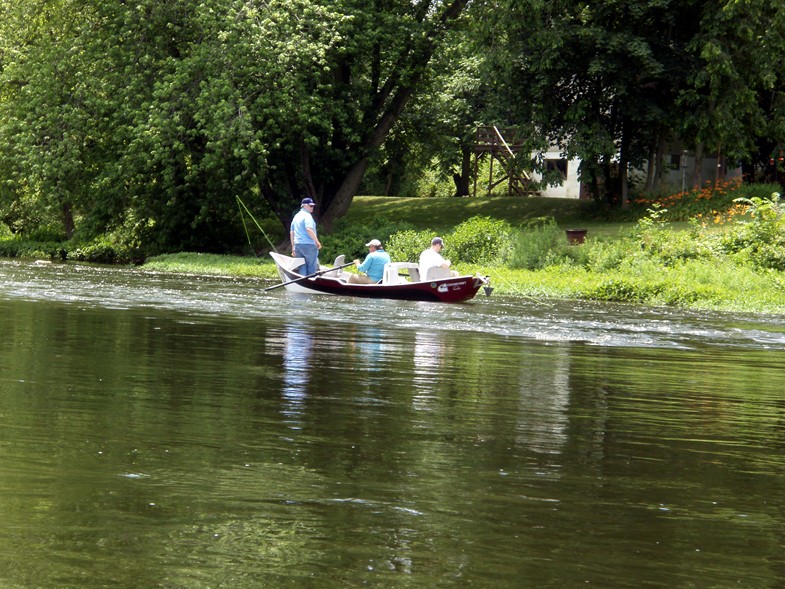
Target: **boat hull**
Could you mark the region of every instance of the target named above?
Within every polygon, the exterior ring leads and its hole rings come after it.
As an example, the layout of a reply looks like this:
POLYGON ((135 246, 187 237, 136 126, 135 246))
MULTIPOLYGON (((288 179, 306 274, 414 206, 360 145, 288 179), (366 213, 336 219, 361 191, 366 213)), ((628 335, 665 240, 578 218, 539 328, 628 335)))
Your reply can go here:
POLYGON ((472 299, 480 288, 488 284, 488 278, 468 275, 421 282, 402 282, 398 284, 351 284, 342 278, 328 275, 329 269, 325 270, 323 274, 306 278, 291 269, 294 259, 278 254, 271 254, 275 261, 285 289, 290 292, 385 299, 432 302, 462 302, 472 299))

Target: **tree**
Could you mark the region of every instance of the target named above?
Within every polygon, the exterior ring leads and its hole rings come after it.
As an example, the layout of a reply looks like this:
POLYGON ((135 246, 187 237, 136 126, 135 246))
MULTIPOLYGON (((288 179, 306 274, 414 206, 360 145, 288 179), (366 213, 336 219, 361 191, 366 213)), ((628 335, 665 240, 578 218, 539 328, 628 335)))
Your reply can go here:
MULTIPOLYGON (((781 136, 785 119, 781 108, 785 74, 780 57, 785 49, 785 8, 757 0, 728 0, 720 3, 704 2, 700 29, 688 47, 700 60, 700 67, 694 73, 678 101, 682 109, 681 135, 689 140, 699 162, 706 152, 735 161, 753 158, 760 138, 781 136)), ((696 186, 702 184, 701 165, 697 165, 693 182, 696 186)))
POLYGON ((258 194, 286 228, 301 192, 311 193, 319 200, 321 221, 325 229, 346 212, 368 166, 416 92, 442 42, 464 10, 468 0, 251 0, 204 0, 197 5, 187 0, 126 2, 87 0, 21 0, 6 8, 29 34, 17 35, 6 44, 22 58, 2 72, 3 87, 12 88, 0 101, 0 151, 9 163, 5 175, 14 182, 16 198, 23 189, 35 194, 39 203, 59 202, 71 209, 80 228, 94 232, 118 230, 145 244, 153 251, 180 248, 225 250, 238 230, 234 195, 258 194), (44 14, 44 19, 27 19, 30 13, 44 14))
POLYGON ((627 202, 628 185, 627 170, 651 157, 652 149, 673 124, 668 113, 688 71, 694 67, 694 60, 681 51, 696 29, 695 1, 648 0, 637 2, 619 2, 608 0, 578 2, 529 0, 523 2, 493 3, 492 35, 497 72, 510 83, 498 95, 503 104, 516 106, 512 116, 521 121, 531 122, 535 130, 553 144, 561 146, 565 156, 582 159, 581 176, 592 188, 597 199, 604 190, 607 200, 615 200, 623 205, 627 202))

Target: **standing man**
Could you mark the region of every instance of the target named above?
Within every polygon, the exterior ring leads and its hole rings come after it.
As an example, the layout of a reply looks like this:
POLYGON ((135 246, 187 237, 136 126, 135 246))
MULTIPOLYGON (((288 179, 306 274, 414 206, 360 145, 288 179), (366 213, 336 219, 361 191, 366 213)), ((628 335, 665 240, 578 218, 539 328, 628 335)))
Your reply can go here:
POLYGON ((349 278, 349 283, 360 284, 372 284, 380 282, 383 277, 385 265, 391 261, 390 257, 384 249, 381 242, 377 239, 373 239, 365 245, 369 248, 369 253, 361 265, 359 259, 354 260, 354 265, 358 267, 359 272, 363 272, 365 274, 351 274, 349 278))
POLYGON ((315 219, 311 216, 316 204, 310 197, 302 198, 300 211, 293 218, 290 228, 290 237, 292 245, 292 256, 305 258, 305 264, 297 270, 301 275, 310 275, 315 273, 319 270, 318 253, 322 246, 317 236, 315 219))

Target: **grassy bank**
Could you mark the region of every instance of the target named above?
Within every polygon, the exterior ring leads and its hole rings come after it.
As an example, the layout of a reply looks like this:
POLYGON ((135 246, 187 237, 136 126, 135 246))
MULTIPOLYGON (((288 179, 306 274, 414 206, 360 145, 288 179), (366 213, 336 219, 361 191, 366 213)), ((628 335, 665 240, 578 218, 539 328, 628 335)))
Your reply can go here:
MULTIPOLYGON (((775 272, 756 272, 750 269, 698 261, 693 261, 671 268, 652 267, 649 272, 612 271, 596 272, 569 265, 550 266, 541 270, 528 270, 486 265, 458 264, 457 269, 464 273, 489 275, 495 288, 494 296, 507 296, 538 300, 556 299, 571 300, 603 300, 697 309, 776 314, 785 314, 785 276, 775 272)), ((264 281, 278 282, 278 275, 272 262, 260 259, 187 253, 157 256, 144 264, 143 268, 152 271, 233 277, 257 278, 264 281)))
MULTIPOLYGON (((743 208, 728 209, 709 219, 698 214, 690 223, 681 219, 668 223, 665 209, 656 207, 636 222, 597 221, 585 216, 584 202, 541 199, 390 199, 367 197, 355 200, 347 224, 356 228, 374 218, 393 218, 424 230, 406 231, 391 238, 391 254, 396 244, 421 246, 429 231, 437 231, 454 244, 461 238, 461 227, 470 226, 478 215, 491 218, 510 244, 505 255, 498 254, 482 263, 474 263, 445 248, 445 254, 462 273, 490 275, 497 295, 536 299, 573 299, 611 301, 687 308, 775 314, 785 314, 785 232, 782 204, 758 198, 743 208), (563 229, 576 226, 590 230, 584 245, 569 245, 563 229), (531 224, 532 219, 551 218, 549 223, 531 224)), ((194 254, 178 254, 150 259, 144 266, 152 270, 253 277, 277 281, 275 269, 270 260, 194 254)), ((412 257, 411 246, 408 254, 400 253, 394 259, 412 257)))
MULTIPOLYGON (((756 196, 754 191, 771 196, 771 187, 739 185, 637 200, 631 209, 604 214, 587 202, 562 199, 505 197, 448 199, 430 198, 357 197, 340 229, 323 237, 322 263, 330 263, 336 254, 346 254, 348 260, 366 255, 362 244, 374 237, 384 240, 394 260, 413 261, 435 233, 445 237, 445 256, 453 261, 453 267, 463 273, 490 275, 496 295, 538 299, 573 299, 639 303, 647 305, 778 314, 785 314, 785 208, 778 200, 756 196), (567 243, 565 228, 587 228, 587 241, 580 246, 567 243)), ((151 271, 250 278, 276 283, 279 277, 271 260, 266 254, 259 258, 189 253, 179 253, 149 258, 141 268, 151 271)), ((65 250, 66 244, 30 242, 20 251, 18 238, 7 238, 8 254, 0 246, 0 255, 71 260, 73 252, 65 250)))

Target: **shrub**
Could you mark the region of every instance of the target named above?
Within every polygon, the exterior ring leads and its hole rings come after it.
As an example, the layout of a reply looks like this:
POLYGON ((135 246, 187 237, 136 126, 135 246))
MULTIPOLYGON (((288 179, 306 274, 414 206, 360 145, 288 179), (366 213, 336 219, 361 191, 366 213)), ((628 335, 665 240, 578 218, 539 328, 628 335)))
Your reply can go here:
POLYGON ((735 254, 741 259, 746 259, 759 268, 779 270, 785 270, 785 206, 780 201, 780 194, 775 192, 768 198, 755 197, 748 199, 738 199, 737 202, 746 205, 752 221, 737 223, 718 240, 724 252, 730 254, 735 254))
POLYGON ((446 238, 446 247, 454 262, 485 264, 500 264, 509 259, 512 251, 511 237, 514 231, 508 222, 501 220, 494 220, 489 217, 475 216, 460 224, 446 238))
POLYGON ((659 295, 663 290, 663 283, 644 280, 631 280, 627 278, 612 278, 602 282, 597 286, 585 292, 586 298, 613 302, 623 302, 640 303, 645 302, 659 295))
POLYGON ((568 263, 584 265, 588 260, 586 246, 576 246, 568 244, 564 231, 559 228, 553 218, 545 217, 530 221, 527 227, 521 230, 514 240, 510 257, 510 266, 518 269, 537 270, 553 265, 568 263))
MULTIPOLYGON (((390 237, 387 250, 391 257, 395 261, 418 262, 421 252, 429 246, 434 234, 433 230, 428 230, 416 231, 412 229, 407 229, 396 233, 390 237)), ((445 257, 448 257, 445 252, 445 257)))
POLYGON ((365 224, 361 225, 355 224, 350 224, 344 219, 338 220, 332 233, 327 238, 323 239, 323 248, 320 252, 320 259, 322 263, 330 263, 339 255, 345 255, 347 261, 358 258, 362 259, 369 253, 365 245, 372 239, 379 239, 393 259, 397 259, 391 254, 390 245, 391 236, 397 233, 411 228, 410 223, 391 221, 384 217, 374 217, 365 224))
POLYGON ((127 256, 124 256, 117 251, 113 245, 105 242, 95 242, 71 249, 67 255, 67 260, 102 264, 125 263, 130 261, 127 256))
POLYGON ((587 256, 586 267, 589 271, 601 273, 617 269, 630 257, 630 248, 629 241, 623 238, 619 240, 607 242, 599 241, 593 241, 585 247, 587 256))
POLYGON ((62 244, 58 242, 39 242, 31 241, 15 237, 13 238, 0 240, 0 257, 40 259, 66 260, 66 252, 62 244))

